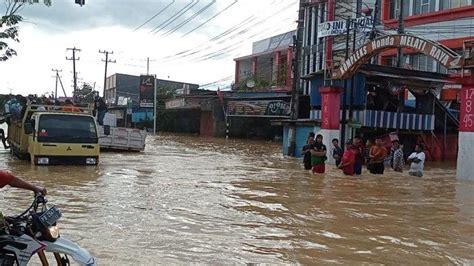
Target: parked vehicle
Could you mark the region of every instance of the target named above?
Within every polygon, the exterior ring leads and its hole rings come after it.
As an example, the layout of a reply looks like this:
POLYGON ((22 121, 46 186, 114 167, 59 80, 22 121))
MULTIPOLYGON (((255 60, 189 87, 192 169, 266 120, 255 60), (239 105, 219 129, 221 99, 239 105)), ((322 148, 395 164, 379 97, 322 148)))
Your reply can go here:
POLYGON ((96 266, 96 259, 89 254, 89 252, 70 240, 60 237, 58 224, 61 214, 57 207, 47 207, 47 200, 42 194, 36 194, 30 207, 17 217, 5 217, 0 226, 0 265, 17 265, 22 266, 27 265, 34 255, 38 255, 42 265, 49 265, 48 257, 53 257, 57 264, 63 266, 70 265, 69 256, 77 263, 84 266, 96 266))
POLYGON ((74 111, 64 111, 64 108, 56 106, 40 106, 45 110, 39 111, 39 105, 27 105, 22 119, 10 119, 8 127, 8 142, 11 149, 11 153, 21 159, 29 159, 34 165, 68 164, 97 165, 99 161, 100 147, 98 129, 96 121, 87 108, 74 107, 74 111))
POLYGON ((143 151, 145 148, 145 143, 147 132, 144 130, 130 128, 116 127, 110 127, 110 131, 108 130, 103 130, 108 126, 99 126, 99 139, 100 147, 105 150, 116 150, 139 151, 143 151), (107 135, 103 132, 110 133, 107 135))

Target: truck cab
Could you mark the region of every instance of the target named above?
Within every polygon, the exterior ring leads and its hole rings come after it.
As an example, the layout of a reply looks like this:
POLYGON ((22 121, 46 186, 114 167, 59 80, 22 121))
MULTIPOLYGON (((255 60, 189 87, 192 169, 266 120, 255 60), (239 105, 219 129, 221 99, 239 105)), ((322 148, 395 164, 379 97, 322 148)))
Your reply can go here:
POLYGON ((9 141, 13 154, 22 159, 30 159, 32 164, 39 165, 73 164, 88 165, 97 165, 99 161, 100 148, 98 130, 97 124, 93 116, 85 110, 81 110, 77 112, 64 112, 54 107, 49 107, 43 111, 38 111, 32 106, 28 106, 23 119, 19 121, 12 121, 9 126, 9 141))

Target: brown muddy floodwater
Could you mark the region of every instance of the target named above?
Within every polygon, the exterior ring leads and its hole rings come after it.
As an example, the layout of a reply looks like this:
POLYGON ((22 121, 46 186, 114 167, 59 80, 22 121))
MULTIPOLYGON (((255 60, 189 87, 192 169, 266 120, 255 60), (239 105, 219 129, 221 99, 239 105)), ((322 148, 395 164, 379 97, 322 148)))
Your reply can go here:
MULTIPOLYGON (((454 165, 430 165, 423 179, 396 174, 390 171, 385 176, 376 177, 365 172, 361 178, 345 177, 332 168, 325 176, 315 176, 302 170, 301 161, 282 157, 280 144, 242 140, 207 139, 195 137, 163 135, 156 138, 149 136, 146 151, 141 153, 104 153, 99 167, 34 167, 27 163, 10 158, 8 153, 0 154, 0 166, 32 181, 46 186, 50 193, 49 200, 62 210, 64 216, 61 220, 62 236, 76 241, 98 258, 99 265, 148 265, 198 262, 206 264, 264 263, 324 264, 331 263, 349 264, 372 263, 405 264, 474 264, 474 183, 456 181, 454 165)), ((30 203, 30 195, 21 191, 4 188, 0 193, 0 204, 4 214, 17 214, 30 203)))

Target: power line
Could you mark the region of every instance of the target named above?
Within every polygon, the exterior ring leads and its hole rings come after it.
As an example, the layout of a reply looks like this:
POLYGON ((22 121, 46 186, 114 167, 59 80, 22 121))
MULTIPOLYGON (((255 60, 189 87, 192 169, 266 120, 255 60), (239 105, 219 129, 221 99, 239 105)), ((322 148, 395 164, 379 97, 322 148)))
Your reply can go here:
POLYGON ((191 2, 184 7, 168 19, 166 20, 158 26, 156 27, 151 31, 149 32, 153 32, 155 34, 159 32, 175 21, 183 15, 189 10, 194 7, 198 2, 199 4, 199 0, 191 0, 191 2))
POLYGON ((181 28, 202 13, 208 9, 217 2, 215 1, 217 0, 212 0, 212 2, 208 4, 195 13, 187 19, 176 26, 170 30, 169 30, 163 35, 166 36, 167 36, 175 32, 179 29, 181 28))
POLYGON ((234 0, 234 2, 229 5, 219 12, 217 13, 213 16, 196 27, 189 31, 180 37, 184 37, 195 31, 205 25, 209 22, 217 17, 233 6, 238 2, 238 0, 234 0))
POLYGON ((103 97, 105 97, 106 86, 107 74, 107 69, 108 63, 116 63, 116 60, 110 60, 109 58, 109 54, 113 54, 113 51, 108 51, 104 50, 104 51, 99 50, 99 53, 105 54, 105 60, 101 60, 104 62, 105 62, 104 82, 103 91, 103 97))
POLYGON ((82 50, 75 48, 67 48, 67 51, 71 50, 72 52, 72 57, 70 58, 66 57, 66 60, 69 60, 73 62, 73 86, 74 90, 73 97, 76 97, 77 87, 77 81, 76 64, 76 60, 80 60, 80 58, 76 58, 76 51, 79 52, 82 50))
MULTIPOLYGON (((210 42, 217 40, 231 33, 236 31, 238 29, 242 28, 243 25, 246 25, 243 29, 218 42, 216 44, 221 44, 236 37, 241 36, 254 29, 253 26, 258 25, 267 21, 267 18, 279 13, 295 4, 291 2, 291 4, 284 7, 266 17, 260 19, 254 23, 247 26, 251 21, 248 20, 242 24, 238 24, 230 29, 222 33, 217 36, 212 38, 208 41, 198 46, 199 47, 210 42)), ((181 58, 185 58, 199 53, 215 46, 216 43, 212 43, 203 48, 194 49, 190 49, 179 53, 172 56, 165 57, 166 61, 171 61, 171 58, 175 58, 173 60, 181 58)), ((250 20, 253 21, 258 18, 256 17, 250 20)))
POLYGON ((174 4, 176 0, 172 0, 172 2, 163 8, 154 15, 149 19, 139 26, 132 31, 134 32, 136 31, 148 23, 155 18, 161 14, 174 4))

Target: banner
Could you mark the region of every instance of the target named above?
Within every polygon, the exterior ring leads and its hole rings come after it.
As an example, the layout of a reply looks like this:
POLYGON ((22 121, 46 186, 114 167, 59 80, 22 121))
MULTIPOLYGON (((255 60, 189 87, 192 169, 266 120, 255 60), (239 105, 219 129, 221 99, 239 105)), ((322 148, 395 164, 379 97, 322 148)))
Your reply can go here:
POLYGON ((290 102, 283 100, 257 100, 253 101, 228 101, 228 115, 233 116, 269 116, 267 117, 277 116, 290 117, 290 102))
POLYGON ((464 86, 463 87, 461 91, 461 100, 460 121, 459 131, 468 132, 474 132, 474 87, 470 87, 464 86))
MULTIPOLYGON (((323 37, 341 35, 346 33, 347 25, 346 21, 329 21, 318 24, 318 38, 323 37)), ((373 26, 372 17, 366 16, 365 17, 355 18, 350 21, 349 30, 353 30, 355 26, 357 31, 362 32, 367 32, 371 30, 373 26)))
POLYGON ((140 91, 139 96, 139 103, 140 107, 149 108, 153 108, 154 104, 154 76, 149 76, 143 75, 141 76, 140 77, 140 83, 139 87, 140 91))
POLYGON ((338 130, 340 126, 340 96, 342 92, 342 89, 335 87, 321 87, 319 90, 321 94, 321 128, 324 129, 334 130, 338 130))

